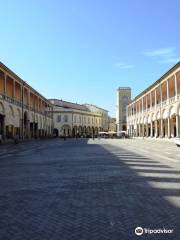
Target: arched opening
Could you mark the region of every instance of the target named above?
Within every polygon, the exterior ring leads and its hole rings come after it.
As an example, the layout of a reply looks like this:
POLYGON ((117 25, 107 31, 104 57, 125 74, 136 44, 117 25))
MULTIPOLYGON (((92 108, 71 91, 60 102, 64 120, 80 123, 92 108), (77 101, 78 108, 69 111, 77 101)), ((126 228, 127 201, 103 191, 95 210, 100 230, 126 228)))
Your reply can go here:
POLYGON ((175 137, 176 135, 176 117, 177 116, 173 115, 171 117, 170 123, 171 121, 170 127, 171 125, 171 137, 175 137))
POLYGON ((147 118, 147 137, 150 137, 151 135, 151 118, 150 114, 147 118))
POLYGON ((7 125, 6 128, 6 135, 7 139, 12 139, 14 136, 14 126, 10 124, 11 125, 7 125))
POLYGON ((169 110, 170 122, 169 120, 170 126, 169 124, 170 132, 170 137, 175 137, 176 135, 176 110, 174 106, 172 106, 169 110))
POLYGON ((56 128, 54 128, 53 131, 53 136, 58 137, 59 135, 59 130, 56 128))
POLYGON ((87 138, 91 137, 91 129, 88 125, 86 132, 86 137, 89 137, 87 138))
POLYGON ((23 137, 28 138, 28 114, 25 110, 23 120, 23 137))
POLYGON ((0 140, 1 142, 1 138, 4 138, 4 123, 5 125, 4 117, 5 119, 4 115, 0 114, 0 136, 1 134, 0 140))
POLYGON ((122 127, 122 131, 126 131, 127 129, 126 124, 123 124, 122 127))
POLYGON ((68 125, 63 125, 61 129, 61 135, 63 136, 70 137, 71 135, 71 127, 68 125))
POLYGON ((7 107, 8 116, 7 120, 8 120, 6 124, 6 138, 9 139, 10 139, 14 137, 14 128, 15 130, 14 125, 14 111, 12 106, 10 104, 8 109, 7 107))
POLYGON ((4 137, 5 133, 4 131, 5 127, 5 120, 4 111, 4 107, 2 103, 0 101, 0 136, 1 134, 0 140, 1 142, 1 138, 2 140, 5 136, 4 137))
POLYGON ((92 136, 96 137, 95 130, 94 126, 93 128, 92 126, 92 136))
POLYGON ((14 133, 16 137, 20 138, 20 133, 21 119, 21 113, 19 109, 17 107, 16 112, 17 119, 16 122, 15 133, 14 133))
POLYGON ((84 134, 83 133, 82 126, 79 126, 77 130, 77 136, 80 137, 84 134))
POLYGON ((78 137, 79 135, 77 126, 74 126, 72 130, 72 137, 78 137))
POLYGON ((76 135, 75 128, 73 128, 72 131, 72 137, 75 137, 76 135))

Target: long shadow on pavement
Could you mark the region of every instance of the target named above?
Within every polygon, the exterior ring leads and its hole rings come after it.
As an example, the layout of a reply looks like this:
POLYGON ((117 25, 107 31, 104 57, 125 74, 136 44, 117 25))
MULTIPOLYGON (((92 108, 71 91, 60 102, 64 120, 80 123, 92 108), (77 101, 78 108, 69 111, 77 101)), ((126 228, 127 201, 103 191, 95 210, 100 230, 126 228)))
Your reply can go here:
POLYGON ((180 233, 180 213, 179 208, 167 197, 180 197, 180 192, 179 188, 173 189, 166 184, 163 189, 159 184, 157 189, 152 183, 156 184, 165 183, 180 183, 179 171, 170 171, 170 167, 137 154, 133 157, 133 155, 123 149, 108 146, 108 149, 98 144, 87 144, 87 140, 82 139, 74 140, 67 139, 67 141, 57 140, 52 140, 49 147, 43 148, 34 154, 18 156, 13 157, 13 164, 10 166, 10 159, 5 163, 6 159, 0 162, 0 211, 1 215, 0 222, 0 239, 18 239, 69 240, 106 240, 161 239, 179 239, 180 233), (134 231, 137 226, 144 228, 154 229, 165 228, 174 230, 174 234, 145 234, 140 237, 135 235, 134 231), (141 167, 145 164, 148 169, 133 169, 132 163, 136 163, 135 167, 141 167), (152 167, 157 168, 159 170, 151 170, 152 167), (117 156, 111 153, 117 151, 117 156), (161 171, 160 167, 168 169, 161 171), (151 163, 149 166, 144 163, 151 163))

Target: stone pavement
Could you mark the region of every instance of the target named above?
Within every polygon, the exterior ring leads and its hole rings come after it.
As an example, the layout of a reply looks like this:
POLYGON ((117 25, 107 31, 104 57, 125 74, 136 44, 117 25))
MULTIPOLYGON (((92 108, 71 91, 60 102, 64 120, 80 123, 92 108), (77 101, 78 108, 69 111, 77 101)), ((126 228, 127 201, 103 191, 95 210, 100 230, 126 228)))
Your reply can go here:
POLYGON ((180 191, 178 187, 180 183, 180 170, 160 162, 156 159, 153 160, 137 153, 133 153, 123 148, 109 144, 101 144, 97 140, 89 142, 85 139, 71 140, 63 141, 59 139, 53 139, 54 140, 39 141, 31 143, 12 145, 9 151, 5 151, 5 146, 0 147, 0 152, 3 153, 0 158, 0 239, 5 240, 57 240, 102 240, 167 239, 179 239, 180 233, 180 209, 175 201, 168 200, 168 196, 180 197, 180 191), (155 229, 159 228, 174 229, 174 234, 144 234, 139 237, 135 235, 134 231, 137 226, 155 229), (165 177, 154 176, 153 174, 161 173, 170 175, 165 177), (161 186, 164 182, 170 185, 161 186), (145 165, 145 169, 141 168, 145 165))

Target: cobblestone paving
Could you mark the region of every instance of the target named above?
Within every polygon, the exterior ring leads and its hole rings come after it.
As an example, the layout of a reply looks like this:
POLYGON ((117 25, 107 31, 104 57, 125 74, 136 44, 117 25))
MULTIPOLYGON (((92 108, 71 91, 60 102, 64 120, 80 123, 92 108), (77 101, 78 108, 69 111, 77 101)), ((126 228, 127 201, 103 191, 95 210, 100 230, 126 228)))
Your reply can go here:
MULTIPOLYGON (((178 188, 156 188, 149 184, 148 180, 155 183, 166 181, 175 185, 180 183, 180 175, 178 170, 175 172, 167 165, 140 155, 131 153, 124 149, 114 146, 107 145, 106 147, 96 144, 87 144, 87 140, 80 139, 63 141, 58 139, 24 144, 10 147, 12 155, 8 155, 8 151, 5 151, 6 146, 0 146, 0 150, 2 154, 0 158, 0 239, 5 240, 82 240, 106 240, 163 239, 180 239, 180 208, 170 203, 165 196, 179 196, 180 192, 178 188), (177 178, 163 178, 139 175, 137 169, 129 166, 133 165, 140 166, 147 166, 146 163, 151 167, 162 167, 166 173, 177 174, 177 178), (153 235, 147 234, 139 237, 134 234, 134 229, 138 226, 154 229, 163 228, 174 229, 174 234, 159 234, 153 235), (125 163, 128 161, 129 165, 125 163)), ((156 173, 160 170, 146 170, 141 170, 145 174, 155 171, 156 173)))

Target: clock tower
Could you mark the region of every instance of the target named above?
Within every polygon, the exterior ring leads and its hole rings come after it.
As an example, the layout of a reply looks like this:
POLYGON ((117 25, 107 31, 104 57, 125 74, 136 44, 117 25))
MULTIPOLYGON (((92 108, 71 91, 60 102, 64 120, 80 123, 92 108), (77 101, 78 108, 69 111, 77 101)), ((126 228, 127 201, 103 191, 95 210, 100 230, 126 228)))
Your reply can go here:
POLYGON ((116 117, 117 131, 119 136, 121 131, 126 131, 127 129, 127 119, 126 108, 129 103, 130 103, 131 99, 131 88, 129 87, 121 87, 117 89, 117 94, 116 111, 116 117))

